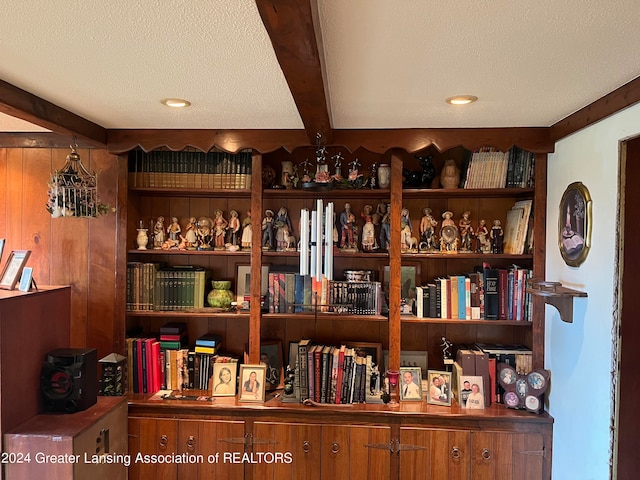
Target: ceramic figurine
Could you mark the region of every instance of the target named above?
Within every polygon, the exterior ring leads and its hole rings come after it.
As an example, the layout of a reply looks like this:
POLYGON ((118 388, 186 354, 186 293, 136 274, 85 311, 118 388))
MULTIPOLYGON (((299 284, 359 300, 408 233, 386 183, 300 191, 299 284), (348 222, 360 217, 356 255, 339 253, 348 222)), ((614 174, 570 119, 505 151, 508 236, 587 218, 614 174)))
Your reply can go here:
POLYGON ((230 217, 228 227, 229 242, 225 246, 228 250, 233 251, 238 249, 239 233, 241 226, 237 210, 231 210, 229 213, 230 217))
POLYGON ((460 170, 455 163, 454 159, 446 159, 440 177, 440 181, 442 188, 449 189, 455 189, 459 187, 460 179, 460 170))
POLYGON ((404 252, 411 252, 415 250, 417 253, 418 242, 416 238, 411 234, 413 233, 411 221, 409 215, 409 211, 407 208, 403 208, 401 212, 401 250, 404 252))
POLYGON ((372 214, 373 208, 371 205, 365 205, 362 210, 361 215, 365 222, 362 231, 361 239, 362 251, 373 251, 377 247, 375 237, 375 231, 372 214))
POLYGON ((432 183, 436 175, 436 171, 435 167, 432 162, 433 156, 429 155, 425 157, 417 156, 415 157, 419 159, 420 166, 422 167, 421 181, 420 183, 421 188, 431 188, 432 183))
POLYGON ((349 203, 345 203, 344 210, 340 215, 341 235, 340 244, 340 248, 343 249, 356 250, 355 238, 356 228, 356 218, 351 210, 351 206, 349 203))
POLYGON ((476 247, 476 253, 489 253, 491 249, 489 238, 489 231, 486 225, 486 221, 482 218, 479 222, 476 232, 476 240, 477 238, 476 247))
POLYGON ((380 249, 388 250, 390 243, 391 236, 390 233, 390 215, 389 208, 387 204, 380 202, 377 207, 376 215, 379 216, 380 230, 379 234, 380 244, 380 249))
POLYGON ((244 250, 248 250, 251 249, 252 239, 251 213, 251 210, 247 210, 246 215, 242 222, 242 226, 243 230, 242 229, 241 245, 244 250))
POLYGON ((490 232, 491 244, 491 249, 492 253, 497 254, 503 253, 503 230, 501 226, 501 221, 497 219, 493 221, 493 225, 490 232))
POLYGON ((467 252, 472 250, 473 230, 470 219, 471 212, 467 210, 468 211, 463 212, 462 217, 459 221, 458 225, 460 237, 460 250, 467 252))
POLYGON ((197 222, 197 229, 196 231, 198 247, 196 248, 199 250, 211 250, 211 243, 213 239, 213 220, 208 217, 200 217, 197 222))
POLYGON ((161 249, 163 243, 165 239, 164 217, 160 215, 157 219, 153 229, 153 249, 161 249))
POLYGON ((196 227, 197 222, 195 217, 190 217, 189 222, 186 226, 185 229, 184 241, 186 249, 195 249, 197 245, 197 238, 196 231, 197 225, 196 227))
POLYGON ((265 212, 265 216, 262 222, 262 248, 265 250, 272 250, 274 247, 274 227, 275 223, 274 218, 274 212, 268 208, 265 212))
POLYGON ((440 251, 448 253, 457 253, 459 241, 459 233, 451 211, 445 211, 442 215, 443 220, 441 226, 439 237, 440 237, 440 251))
POLYGON ((214 232, 215 242, 214 242, 216 250, 225 250, 225 240, 226 232, 228 228, 228 224, 227 220, 223 217, 223 213, 221 209, 216 209, 214 213, 214 232))
POLYGON ((171 222, 171 223, 167 229, 168 238, 173 241, 178 242, 180 237, 181 229, 180 225, 179 225, 177 217, 172 217, 171 222))
POLYGON ((274 221, 275 231, 276 251, 285 251, 289 246, 289 238, 292 233, 292 226, 288 216, 288 212, 285 207, 281 207, 274 221))
POLYGON ((427 251, 434 250, 436 243, 435 227, 436 227, 438 223, 432 215, 432 209, 427 207, 423 208, 423 216, 420 225, 420 238, 421 236, 420 250, 427 251))

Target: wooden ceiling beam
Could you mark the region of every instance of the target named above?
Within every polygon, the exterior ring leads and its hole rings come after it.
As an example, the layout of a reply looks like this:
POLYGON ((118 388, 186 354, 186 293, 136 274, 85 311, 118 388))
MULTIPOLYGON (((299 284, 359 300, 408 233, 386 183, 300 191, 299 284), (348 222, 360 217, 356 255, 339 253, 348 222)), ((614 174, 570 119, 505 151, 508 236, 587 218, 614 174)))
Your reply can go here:
POLYGON ((315 145, 317 133, 321 135, 323 144, 330 144, 333 136, 325 70, 322 38, 318 16, 317 0, 256 0, 256 4, 273 46, 275 53, 301 117, 310 143, 315 145))
POLYGON ((105 147, 107 140, 107 132, 105 128, 58 106, 4 81, 0 80, 0 112, 21 119, 63 135, 76 136, 79 140, 98 147, 105 147))

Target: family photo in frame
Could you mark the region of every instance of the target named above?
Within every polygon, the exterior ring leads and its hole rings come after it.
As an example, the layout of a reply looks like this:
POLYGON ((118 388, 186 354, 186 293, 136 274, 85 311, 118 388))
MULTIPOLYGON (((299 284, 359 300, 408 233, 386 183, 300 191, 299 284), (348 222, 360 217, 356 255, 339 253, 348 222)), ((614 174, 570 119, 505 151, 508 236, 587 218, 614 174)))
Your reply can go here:
POLYGON ((400 367, 400 399, 403 401, 422 401, 422 387, 421 372, 420 368, 410 367, 400 367))
POLYGON ((560 203, 559 212, 558 235, 558 243, 561 255, 567 265, 577 267, 585 261, 591 246, 592 210, 592 200, 589 191, 585 185, 580 182, 574 182, 568 186, 563 195, 560 203))
POLYGON ((236 396, 237 368, 238 364, 235 362, 217 362, 213 364, 213 372, 212 376, 213 380, 212 395, 213 397, 222 396, 236 396))
POLYGON ((436 405, 451 406, 451 373, 446 371, 428 370, 428 380, 427 403, 436 405))
POLYGON ((261 365, 243 364, 240 368, 240 394, 238 400, 240 402, 262 403, 265 399, 265 387, 266 365, 261 365))

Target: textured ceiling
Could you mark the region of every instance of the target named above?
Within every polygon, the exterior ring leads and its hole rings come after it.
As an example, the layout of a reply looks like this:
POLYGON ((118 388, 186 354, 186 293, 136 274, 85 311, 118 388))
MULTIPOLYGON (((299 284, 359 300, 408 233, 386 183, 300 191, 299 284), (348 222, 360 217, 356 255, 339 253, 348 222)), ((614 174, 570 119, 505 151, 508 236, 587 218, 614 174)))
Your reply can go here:
MULTIPOLYGON (((318 0, 332 128, 478 127, 483 126, 549 126, 640 75, 640 3, 636 0, 577 0, 551 1, 495 0, 488 2, 417 0, 318 0), (447 106, 444 99, 455 94, 474 94, 481 100, 466 108, 447 106)), ((303 125, 253 0, 176 0, 171 2, 116 0, 5 2, 0 21, 0 79, 25 90, 107 128, 303 129, 303 125), (179 96, 193 102, 189 109, 176 110, 161 106, 160 99, 179 96)))

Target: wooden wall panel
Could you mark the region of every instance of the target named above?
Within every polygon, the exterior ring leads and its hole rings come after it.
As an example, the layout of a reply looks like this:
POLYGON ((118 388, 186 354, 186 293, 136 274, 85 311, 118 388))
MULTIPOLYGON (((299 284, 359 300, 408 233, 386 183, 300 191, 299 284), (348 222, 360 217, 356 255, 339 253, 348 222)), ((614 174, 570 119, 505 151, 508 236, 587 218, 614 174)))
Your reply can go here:
MULTIPOLYGON (((4 261, 11 250, 26 249, 33 251, 27 265, 34 267, 34 278, 39 285, 71 285, 70 347, 94 347, 98 349, 98 359, 114 351, 124 354, 124 309, 118 307, 125 302, 117 300, 123 294, 116 288, 118 275, 117 262, 122 255, 119 251, 119 237, 125 238, 117 233, 123 229, 122 217, 112 214, 94 219, 70 218, 52 219, 44 207, 47 201, 47 185, 52 171, 63 167, 69 150, 65 148, 1 148, 0 153, 0 238, 6 238, 4 261)), ((103 149, 79 149, 79 153, 84 164, 91 170, 99 171, 99 195, 103 202, 114 205, 122 198, 123 178, 126 183, 126 165, 120 169, 117 157, 109 154, 103 149)))

